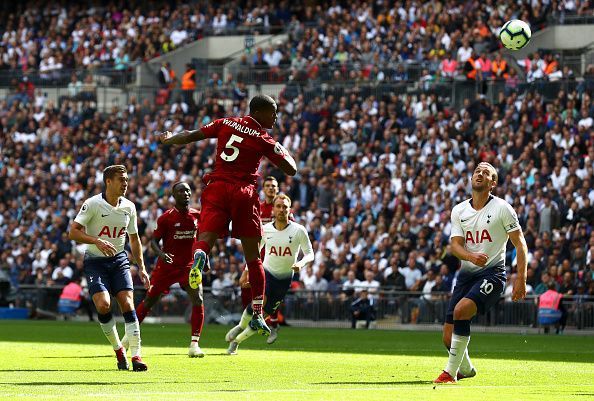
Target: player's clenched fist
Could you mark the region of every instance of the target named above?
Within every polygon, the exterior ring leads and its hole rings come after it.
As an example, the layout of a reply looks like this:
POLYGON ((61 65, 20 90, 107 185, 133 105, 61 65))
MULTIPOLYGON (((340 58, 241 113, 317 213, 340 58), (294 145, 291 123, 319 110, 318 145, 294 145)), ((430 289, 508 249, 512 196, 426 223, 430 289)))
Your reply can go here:
POLYGON ((97 238, 95 244, 100 251, 106 256, 109 257, 115 256, 116 253, 116 249, 113 244, 100 238, 97 238))
POLYGON ((470 259, 471 262, 476 265, 481 267, 485 266, 488 260, 488 256, 486 254, 482 253, 473 253, 471 258, 470 259))

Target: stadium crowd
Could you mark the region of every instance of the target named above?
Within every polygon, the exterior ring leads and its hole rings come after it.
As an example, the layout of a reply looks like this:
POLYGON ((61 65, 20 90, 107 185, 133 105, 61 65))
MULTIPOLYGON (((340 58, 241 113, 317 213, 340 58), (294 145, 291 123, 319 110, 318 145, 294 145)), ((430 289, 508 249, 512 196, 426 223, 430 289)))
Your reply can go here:
POLYGON ((205 1, 184 2, 156 1, 151 2, 129 1, 75 2, 29 0, 12 3, 0 11, 0 20, 4 22, 0 28, 0 72, 20 73, 24 75, 39 75, 43 81, 59 81, 65 77, 64 70, 80 68, 125 70, 136 63, 149 60, 205 36, 236 32, 270 32, 289 21, 292 13, 288 1, 255 4, 247 1, 237 1, 218 4, 205 1))
MULTIPOLYGON (((564 294, 594 294, 594 210, 593 67, 580 87, 547 100, 535 91, 519 92, 512 89, 493 103, 480 95, 454 110, 431 90, 413 95, 361 89, 357 86, 329 88, 316 94, 288 96, 286 90, 278 95, 279 119, 273 135, 293 153, 300 166, 297 177, 285 177, 263 162, 262 175, 276 175, 281 191, 291 195, 295 219, 306 226, 316 250, 316 263, 301 272, 294 288, 316 289, 338 298, 346 291, 367 288, 372 298, 385 288, 422 291, 427 298, 433 291, 450 291, 459 263, 449 249, 449 213, 454 204, 468 197, 470 176, 477 162, 490 161, 499 171, 500 181, 495 193, 512 204, 518 213, 529 247, 528 282, 537 294, 552 280, 564 294)), ((198 205, 202 177, 212 166, 213 144, 206 142, 183 148, 158 146, 157 132, 201 127, 216 118, 247 113, 247 92, 241 82, 228 86, 210 80, 208 95, 199 98, 195 108, 177 99, 164 106, 133 99, 127 107, 104 115, 96 111, 93 99, 65 98, 56 103, 25 89, 16 97, 0 101, 1 154, 0 169, 0 272, 16 287, 23 284, 62 284, 82 275, 81 249, 68 240, 66 232, 83 199, 102 190, 102 169, 111 164, 126 164, 131 178, 127 194, 139 209, 140 231, 149 270, 156 261, 148 243, 158 215, 171 205, 169 186, 177 180, 187 180, 194 189, 192 203, 198 205)), ((311 22, 327 28, 321 39, 308 27, 300 35, 292 35, 286 51, 296 48, 295 59, 321 56, 317 46, 334 55, 346 52, 338 49, 347 36, 339 27, 357 26, 374 33, 351 38, 363 47, 372 46, 380 33, 379 16, 361 2, 351 18, 334 3, 325 9, 323 23, 317 10, 311 9, 312 20, 294 24, 305 28, 311 22), (309 38, 318 37, 319 44, 305 46, 309 38)), ((419 40, 394 36, 388 50, 404 43, 442 43, 447 33, 451 43, 443 51, 465 48, 466 23, 482 20, 463 9, 453 15, 441 12, 446 5, 436 2, 428 13, 433 25, 414 24, 424 8, 416 9, 415 2, 395 3, 394 13, 386 12, 382 20, 397 24, 412 16, 413 33, 419 40), (440 18, 451 19, 452 31, 431 29, 427 26, 450 26, 440 18)), ((212 271, 205 280, 215 291, 236 287, 243 261, 239 243, 229 239, 218 242, 211 256, 212 271)), ((498 26, 496 9, 489 0, 481 5, 495 20, 488 25, 498 26)), ((507 266, 513 266, 514 255, 510 247, 507 266)), ((382 57, 382 45, 370 57, 382 57)), ((482 43, 472 38, 475 52, 482 43)), ((540 70, 549 64, 534 62, 540 70)))
POLYGON ((124 71, 136 63, 148 60, 206 36, 237 32, 267 33, 278 31, 279 27, 287 27, 289 42, 266 49, 259 48, 250 56, 246 56, 240 65, 261 70, 260 79, 322 79, 370 77, 378 81, 405 81, 430 74, 436 79, 447 79, 464 72, 468 60, 474 61, 480 58, 479 67, 489 74, 504 74, 491 66, 492 59, 485 64, 489 52, 498 47, 496 36, 504 21, 515 17, 530 22, 533 30, 541 28, 550 17, 561 18, 564 14, 591 15, 593 11, 592 2, 553 2, 538 0, 527 2, 506 1, 466 2, 441 1, 421 2, 416 1, 342 2, 336 0, 310 4, 292 4, 288 1, 274 2, 229 1, 216 4, 206 1, 174 2, 106 1, 86 3, 28 0, 14 3, 0 11, 0 20, 6 21, 0 29, 0 72, 38 77, 43 81, 60 82, 69 78, 68 70, 83 68, 124 71), (424 69, 415 68, 407 63, 423 63, 424 69), (280 73, 281 68, 289 73, 280 73))

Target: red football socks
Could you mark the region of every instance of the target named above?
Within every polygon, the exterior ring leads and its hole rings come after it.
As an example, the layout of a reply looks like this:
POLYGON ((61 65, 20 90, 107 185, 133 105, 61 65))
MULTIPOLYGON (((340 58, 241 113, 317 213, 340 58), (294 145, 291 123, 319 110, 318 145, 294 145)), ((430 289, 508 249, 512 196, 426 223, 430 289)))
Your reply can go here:
POLYGON ((196 249, 200 249, 204 251, 208 257, 209 253, 210 255, 211 248, 209 244, 205 241, 198 241, 196 245, 196 249))
POLYGON ((145 306, 145 302, 144 299, 137 307, 136 309, 136 313, 139 324, 143 322, 149 311, 145 306))
POLYGON ((192 336, 200 337, 203 326, 204 320, 204 305, 199 306, 193 306, 191 314, 191 326, 192 336))
POLYGON ((244 309, 251 303, 252 299, 252 295, 251 288, 241 288, 242 310, 243 309, 244 309))
POLYGON ((250 281, 252 297, 252 306, 255 314, 262 314, 262 305, 264 296, 265 282, 265 277, 262 262, 259 258, 254 260, 247 263, 250 281))
POLYGON ((278 311, 275 311, 267 320, 271 323, 267 324, 272 328, 277 328, 278 326, 278 311))

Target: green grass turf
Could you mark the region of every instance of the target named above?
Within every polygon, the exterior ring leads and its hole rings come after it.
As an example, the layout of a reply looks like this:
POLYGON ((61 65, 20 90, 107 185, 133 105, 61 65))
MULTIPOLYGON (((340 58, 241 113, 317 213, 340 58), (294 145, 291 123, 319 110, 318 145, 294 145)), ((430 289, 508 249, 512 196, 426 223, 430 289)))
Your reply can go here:
POLYGON ((191 359, 186 356, 189 330, 187 325, 142 325, 144 359, 150 367, 148 372, 120 372, 115 369, 115 357, 96 323, 0 321, 0 399, 145 400, 245 400, 388 400, 398 399, 441 400, 594 400, 594 341, 592 337, 543 335, 517 335, 477 333, 472 337, 470 351, 479 376, 451 385, 434 386, 431 382, 445 365, 447 356, 438 332, 353 331, 345 329, 310 329, 286 327, 281 330, 277 343, 269 347, 261 337, 253 337, 241 345, 239 355, 231 357, 225 354, 226 344, 223 339, 228 327, 210 325, 205 328, 201 345, 208 355, 203 359, 191 359))

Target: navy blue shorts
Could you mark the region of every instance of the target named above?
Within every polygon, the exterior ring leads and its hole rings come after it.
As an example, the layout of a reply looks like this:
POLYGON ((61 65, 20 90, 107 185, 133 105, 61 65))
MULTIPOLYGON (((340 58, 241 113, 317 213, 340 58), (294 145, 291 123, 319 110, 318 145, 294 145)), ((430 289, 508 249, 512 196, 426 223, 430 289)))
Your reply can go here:
POLYGON ((503 271, 490 268, 485 271, 473 276, 467 276, 460 274, 450 300, 446 316, 446 323, 453 323, 454 308, 462 298, 468 298, 474 301, 477 306, 478 312, 483 314, 496 304, 504 292, 506 279, 503 271))
POLYGON ((126 290, 133 291, 133 285, 130 270, 130 264, 126 252, 123 251, 112 257, 85 257, 84 262, 84 270, 87 280, 90 295, 101 292, 106 291, 113 295, 126 290))
POLYGON ((265 269, 266 284, 265 293, 266 299, 266 303, 263 308, 264 312, 271 315, 278 309, 289 289, 293 278, 290 277, 286 279, 279 279, 275 277, 267 271, 265 269))

